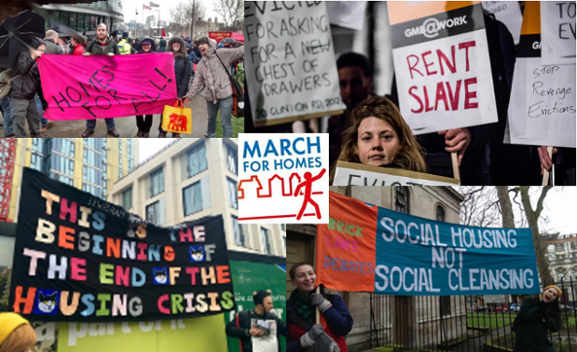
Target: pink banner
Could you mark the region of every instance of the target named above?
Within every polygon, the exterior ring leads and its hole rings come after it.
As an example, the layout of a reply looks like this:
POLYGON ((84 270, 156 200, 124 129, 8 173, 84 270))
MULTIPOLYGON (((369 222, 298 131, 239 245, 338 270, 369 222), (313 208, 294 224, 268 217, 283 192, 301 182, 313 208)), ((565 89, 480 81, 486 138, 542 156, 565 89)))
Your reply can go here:
POLYGON ((101 56, 43 55, 38 61, 44 97, 49 104, 43 116, 51 120, 75 120, 130 116, 162 113, 164 105, 173 105, 177 97, 173 59, 172 53, 152 53, 131 55, 101 56))

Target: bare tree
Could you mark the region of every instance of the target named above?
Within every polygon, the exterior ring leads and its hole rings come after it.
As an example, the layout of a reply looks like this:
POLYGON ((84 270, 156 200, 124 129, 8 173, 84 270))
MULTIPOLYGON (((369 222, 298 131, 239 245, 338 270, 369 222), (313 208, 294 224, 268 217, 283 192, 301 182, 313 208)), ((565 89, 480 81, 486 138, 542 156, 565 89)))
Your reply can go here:
POLYGON ((200 19, 205 17, 206 10, 202 4, 201 0, 188 0, 185 2, 181 2, 174 8, 170 10, 171 16, 174 25, 170 28, 177 27, 179 34, 182 34, 188 32, 191 38, 194 38, 195 32, 195 23, 200 19))
POLYGON ((540 236, 539 225, 539 218, 543 209, 543 203, 548 193, 551 189, 551 186, 541 187, 541 191, 534 209, 532 206, 529 193, 529 186, 519 186, 523 206, 526 217, 530 227, 532 228, 533 240, 535 247, 538 268, 543 286, 554 283, 554 281, 549 268, 548 263, 545 258, 545 249, 542 242, 539 237, 540 236))
POLYGON ((546 285, 553 282, 545 255, 545 250, 541 237, 540 223, 547 224, 548 220, 542 213, 544 209, 544 202, 551 187, 530 187, 526 186, 514 187, 499 186, 501 187, 461 187, 460 191, 464 196, 464 200, 461 205, 461 219, 463 224, 479 226, 526 227, 531 227, 538 269, 542 284, 546 285), (537 199, 534 209, 531 203, 531 198, 537 199))
POLYGON ((218 15, 222 17, 227 27, 234 27, 239 28, 240 24, 244 18, 244 0, 215 0, 215 10, 218 15))

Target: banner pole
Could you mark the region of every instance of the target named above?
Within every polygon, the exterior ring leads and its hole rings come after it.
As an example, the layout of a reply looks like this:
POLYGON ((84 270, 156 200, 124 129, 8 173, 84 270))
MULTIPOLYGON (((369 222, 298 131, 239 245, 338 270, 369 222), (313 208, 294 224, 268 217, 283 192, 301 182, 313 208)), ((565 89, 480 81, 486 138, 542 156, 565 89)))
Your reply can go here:
POLYGON ((458 161, 458 157, 456 152, 451 152, 451 157, 453 172, 453 177, 458 180, 459 184, 461 183, 460 176, 459 166, 458 161))
MULTIPOLYGON (((316 324, 320 324, 320 311, 318 307, 316 307, 315 312, 315 320, 316 324)), ((321 285, 317 286, 316 291, 317 294, 320 294, 320 286, 321 285)))
MULTIPOLYGON (((550 172, 547 170, 543 169, 543 177, 542 184, 543 186, 547 186, 549 184, 549 180, 550 172)), ((552 151, 553 147, 547 147, 547 153, 549 156, 552 161, 552 151)), ((554 166, 555 165, 552 165, 552 170, 554 166)))

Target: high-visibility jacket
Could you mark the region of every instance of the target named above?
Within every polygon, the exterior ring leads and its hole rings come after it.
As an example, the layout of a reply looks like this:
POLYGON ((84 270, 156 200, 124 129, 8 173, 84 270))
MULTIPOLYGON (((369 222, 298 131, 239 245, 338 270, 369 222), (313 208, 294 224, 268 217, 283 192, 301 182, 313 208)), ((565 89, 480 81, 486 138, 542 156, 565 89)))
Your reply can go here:
POLYGON ((117 45, 118 49, 120 55, 127 55, 131 54, 131 46, 126 39, 121 39, 118 43, 117 45))

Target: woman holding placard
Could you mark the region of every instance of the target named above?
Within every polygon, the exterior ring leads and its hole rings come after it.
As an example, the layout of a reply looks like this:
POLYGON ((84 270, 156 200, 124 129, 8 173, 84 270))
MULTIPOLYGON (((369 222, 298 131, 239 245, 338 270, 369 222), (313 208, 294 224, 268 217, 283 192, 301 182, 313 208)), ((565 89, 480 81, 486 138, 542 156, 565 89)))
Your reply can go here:
POLYGON ((323 290, 317 291, 316 275, 312 266, 306 263, 297 263, 288 272, 295 289, 291 294, 286 304, 287 310, 287 322, 289 333, 288 352, 294 352, 303 351, 314 346, 315 350, 335 352, 347 352, 348 350, 344 337, 352 330, 353 320, 348 310, 340 296, 325 294, 323 290), (326 322, 326 329, 317 321, 316 314, 317 309, 326 322))
POLYGON ((549 331, 558 331, 561 327, 560 313, 559 309, 558 300, 562 294, 562 290, 558 287, 554 285, 548 285, 538 297, 525 299, 522 304, 520 311, 514 321, 512 329, 516 333, 515 346, 514 352, 553 352, 554 348, 551 342, 548 338, 549 331))
POLYGON ((415 137, 406 123, 397 107, 388 98, 375 96, 371 96, 358 105, 351 113, 352 124, 343 134, 343 144, 340 155, 339 160, 359 163, 376 166, 382 166, 400 168, 415 171, 424 172, 426 167, 421 148, 415 137))

